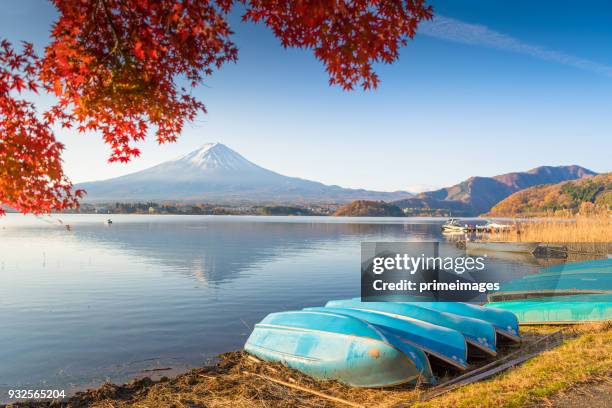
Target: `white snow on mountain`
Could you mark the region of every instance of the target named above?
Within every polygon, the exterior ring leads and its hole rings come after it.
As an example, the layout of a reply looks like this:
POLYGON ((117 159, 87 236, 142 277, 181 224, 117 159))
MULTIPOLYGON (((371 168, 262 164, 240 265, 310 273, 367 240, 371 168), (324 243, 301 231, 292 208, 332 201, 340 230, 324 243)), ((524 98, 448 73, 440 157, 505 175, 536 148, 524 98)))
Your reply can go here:
POLYGON ((219 143, 209 143, 202 146, 198 149, 174 160, 191 165, 200 169, 207 169, 205 170, 216 169, 242 170, 244 171, 261 170, 262 168, 249 161, 236 152, 219 143))

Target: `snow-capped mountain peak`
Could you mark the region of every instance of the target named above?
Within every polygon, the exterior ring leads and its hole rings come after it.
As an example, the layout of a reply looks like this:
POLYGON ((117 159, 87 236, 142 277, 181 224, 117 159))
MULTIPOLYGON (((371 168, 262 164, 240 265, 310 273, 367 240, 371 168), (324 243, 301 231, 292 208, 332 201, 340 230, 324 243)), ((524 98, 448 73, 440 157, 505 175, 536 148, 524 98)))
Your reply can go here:
POLYGON ((176 161, 203 170, 223 169, 237 171, 247 171, 257 169, 260 167, 249 161, 239 154, 221 143, 216 142, 214 143, 208 143, 203 145, 198 149, 176 159, 176 161))

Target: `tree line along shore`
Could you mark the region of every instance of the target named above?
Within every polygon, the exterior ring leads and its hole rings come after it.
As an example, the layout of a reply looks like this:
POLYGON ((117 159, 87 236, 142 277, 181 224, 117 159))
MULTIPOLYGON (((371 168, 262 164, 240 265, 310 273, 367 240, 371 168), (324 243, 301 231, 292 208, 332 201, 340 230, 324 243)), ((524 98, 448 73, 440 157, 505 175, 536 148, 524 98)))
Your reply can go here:
MULTIPOLYGON (((79 208, 63 211, 67 213, 170 214, 205 215, 329 216, 374 217, 432 216, 440 217, 478 215, 465 213, 457 209, 455 201, 418 202, 419 206, 413 206, 412 201, 401 201, 396 203, 368 200, 356 200, 349 203, 334 202, 324 203, 268 203, 256 204, 248 202, 210 203, 198 203, 186 201, 167 201, 84 203, 79 208)), ((554 184, 538 185, 515 192, 494 205, 483 215, 491 217, 543 217, 570 218, 578 216, 597 218, 612 215, 612 172, 554 184)))

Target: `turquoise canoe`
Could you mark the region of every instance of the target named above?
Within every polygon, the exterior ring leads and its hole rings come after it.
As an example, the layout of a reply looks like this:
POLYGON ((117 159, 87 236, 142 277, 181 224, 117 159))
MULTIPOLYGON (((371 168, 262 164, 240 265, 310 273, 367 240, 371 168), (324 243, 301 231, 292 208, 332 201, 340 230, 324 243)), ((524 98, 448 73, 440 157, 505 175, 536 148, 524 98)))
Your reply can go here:
POLYGON ((516 342, 521 342, 519 331, 519 322, 517 316, 508 311, 488 308, 482 306, 458 302, 406 302, 414 305, 442 312, 450 313, 462 316, 474 318, 486 321, 492 324, 498 334, 516 342))
POLYGON ((506 310, 515 314, 518 318, 521 324, 563 324, 570 323, 599 321, 612 319, 612 294, 592 294, 588 295, 555 296, 539 298, 532 298, 524 300, 493 302, 486 305, 489 308, 494 308, 506 310))
POLYGON ((522 277, 521 279, 539 279, 547 277, 578 277, 582 275, 593 275, 606 276, 604 275, 612 276, 612 271, 604 268, 590 268, 582 270, 574 269, 570 269, 561 271, 549 272, 542 272, 522 277))
POLYGON ((338 300, 329 301, 325 307, 350 308, 364 310, 377 313, 383 313, 398 318, 406 320, 416 320, 448 328, 460 332, 469 344, 491 355, 496 355, 496 331, 492 324, 482 320, 469 317, 465 317, 450 313, 436 311, 408 303, 388 302, 363 302, 359 298, 338 300))
POLYGON ((499 290, 488 295, 490 301, 511 300, 515 300, 524 297, 534 297, 562 295, 597 294, 612 293, 612 273, 601 273, 586 272, 574 274, 552 274, 535 275, 502 283, 499 290))
MULTIPOLYGON (((500 287, 504 287, 515 282, 526 282, 526 284, 532 284, 529 282, 542 281, 547 281, 552 282, 556 281, 599 282, 609 282, 612 277, 612 272, 602 271, 604 270, 596 271, 587 271, 569 270, 571 271, 557 272, 539 273, 525 276, 511 281, 502 283, 500 287)), ((591 287, 596 287, 598 283, 591 283, 591 287)), ((611 289, 612 287, 605 287, 611 289)))
MULTIPOLYGON (((416 365, 423 365, 426 359, 422 351, 413 346, 408 355, 392 344, 392 340, 381 331, 367 322, 347 315, 309 311, 292 311, 270 314, 255 326, 245 345, 245 351, 267 361, 280 362, 315 378, 336 380, 351 386, 360 387, 386 387, 416 381, 425 369, 416 365)), ((407 350, 409 345, 405 344, 402 349, 407 350)))
POLYGON ((612 259, 597 259, 593 260, 577 262, 563 263, 540 269, 540 273, 555 273, 573 271, 588 271, 586 272, 603 271, 612 272, 612 259))
POLYGON ((328 307, 315 307, 304 309, 310 311, 328 312, 350 316, 369 322, 386 333, 391 333, 397 337, 403 342, 412 345, 433 356, 449 364, 462 370, 467 369, 467 348, 466 341, 463 335, 456 331, 421 321, 400 319, 384 314, 357 309, 328 307))

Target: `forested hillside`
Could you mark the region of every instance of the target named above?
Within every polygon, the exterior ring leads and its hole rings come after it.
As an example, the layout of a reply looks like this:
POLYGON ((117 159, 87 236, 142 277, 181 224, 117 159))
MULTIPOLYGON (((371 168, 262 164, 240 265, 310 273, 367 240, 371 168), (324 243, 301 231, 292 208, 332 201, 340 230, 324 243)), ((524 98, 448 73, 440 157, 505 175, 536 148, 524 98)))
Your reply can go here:
POLYGON ((609 212, 612 207, 612 173, 606 173, 600 175, 572 181, 568 181, 551 185, 539 185, 514 193, 493 207, 490 212, 491 215, 500 216, 527 215, 532 216, 541 215, 584 214, 609 212))

